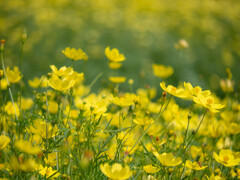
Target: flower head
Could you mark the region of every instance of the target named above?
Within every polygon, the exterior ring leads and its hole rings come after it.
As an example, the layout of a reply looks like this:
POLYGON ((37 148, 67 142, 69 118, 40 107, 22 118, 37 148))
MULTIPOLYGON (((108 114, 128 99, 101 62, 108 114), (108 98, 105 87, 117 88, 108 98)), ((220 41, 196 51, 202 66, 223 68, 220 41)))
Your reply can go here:
POLYGON ((65 56, 72 60, 76 61, 79 60, 83 60, 81 59, 85 60, 88 60, 88 57, 85 52, 82 51, 84 50, 78 49, 78 50, 74 48, 72 48, 66 47, 68 48, 64 48, 66 49, 61 52, 64 54, 65 54, 65 56))
POLYGON ((75 85, 75 81, 74 80, 70 80, 66 78, 61 79, 57 76, 55 75, 54 77, 54 75, 49 79, 48 83, 52 88, 58 91, 63 91, 67 90, 71 88, 75 85))
POLYGON ((190 168, 188 169, 198 170, 202 170, 206 168, 208 166, 202 166, 200 162, 195 162, 197 161, 192 162, 188 160, 186 162, 186 167, 190 168))
POLYGON ((151 165, 147 165, 143 167, 143 168, 146 173, 151 173, 152 174, 157 172, 160 170, 156 167, 151 165))
POLYGON ((229 149, 222 149, 219 154, 218 156, 214 151, 213 157, 214 155, 215 160, 219 163, 223 164, 224 166, 231 167, 238 165, 239 165, 240 161, 240 158, 239 157, 235 157, 233 152, 229 149))
POLYGON ((10 138, 8 136, 2 135, 0 137, 0 150, 4 149, 9 143, 10 142, 10 138))
POLYGON ((160 65, 156 64, 153 64, 152 66, 154 75, 161 78, 166 78, 170 77, 173 73, 173 68, 169 66, 160 65))
POLYGON ((21 72, 20 72, 18 67, 15 66, 12 71, 9 67, 7 67, 6 74, 7 78, 10 84, 11 83, 15 83, 19 82, 22 77, 21 72))
POLYGON ((182 161, 180 157, 174 157, 172 153, 165 153, 159 154, 159 153, 155 151, 154 153, 153 151, 153 153, 161 163, 162 165, 167 166, 176 166, 182 163, 182 161))
POLYGON ((105 47, 105 54, 110 61, 115 62, 121 62, 125 60, 125 56, 122 54, 120 54, 118 49, 114 48, 111 50, 110 49, 109 45, 106 49, 105 47))

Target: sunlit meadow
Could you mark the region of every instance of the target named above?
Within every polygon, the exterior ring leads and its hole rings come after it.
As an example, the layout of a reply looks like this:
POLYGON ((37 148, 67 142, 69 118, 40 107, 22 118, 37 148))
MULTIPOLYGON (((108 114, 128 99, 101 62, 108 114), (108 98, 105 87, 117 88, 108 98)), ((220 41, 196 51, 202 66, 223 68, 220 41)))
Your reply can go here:
POLYGON ((159 180, 199 179, 209 180, 240 179, 240 109, 239 98, 240 88, 239 83, 240 33, 240 2, 235 0, 226 1, 208 0, 184 1, 144 0, 122 1, 97 0, 79 1, 56 0, 30 1, 13 0, 15 1, 1 1, 0 24, 0 179, 54 179, 79 180, 110 179, 159 180))

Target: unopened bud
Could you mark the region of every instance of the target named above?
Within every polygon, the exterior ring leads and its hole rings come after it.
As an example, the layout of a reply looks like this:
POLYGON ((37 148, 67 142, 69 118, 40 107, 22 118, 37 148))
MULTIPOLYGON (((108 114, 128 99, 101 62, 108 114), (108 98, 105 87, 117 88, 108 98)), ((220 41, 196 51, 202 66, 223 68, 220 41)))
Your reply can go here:
POLYGON ((27 38, 27 34, 25 28, 24 31, 22 35, 22 42, 24 43, 25 42, 27 38))
POLYGON ((0 50, 3 51, 4 49, 4 45, 6 41, 4 40, 6 39, 2 39, 1 41, 1 45, 0 50))
POLYGON ((4 77, 3 76, 3 70, 0 70, 0 78, 4 77))

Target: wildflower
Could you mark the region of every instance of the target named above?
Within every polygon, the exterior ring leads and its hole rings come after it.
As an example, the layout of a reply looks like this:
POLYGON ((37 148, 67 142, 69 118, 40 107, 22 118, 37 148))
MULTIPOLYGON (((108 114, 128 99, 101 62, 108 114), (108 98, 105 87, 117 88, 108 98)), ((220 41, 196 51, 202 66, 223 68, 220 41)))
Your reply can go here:
POLYGON ((152 174, 157 172, 160 170, 156 167, 151 165, 147 165, 143 167, 143 168, 146 173, 151 173, 152 174))
POLYGON ((186 98, 186 94, 183 88, 181 88, 177 89, 177 88, 171 85, 168 85, 167 88, 165 82, 161 82, 160 85, 163 90, 172 95, 180 98, 186 98))
POLYGON ((7 148, 6 147, 9 143, 10 142, 10 138, 8 136, 2 135, 0 137, 0 150, 5 149, 3 148, 7 148))
POLYGON ((212 93, 208 90, 206 91, 202 91, 202 88, 199 86, 194 87, 190 84, 192 83, 188 83, 184 82, 185 92, 186 90, 187 95, 191 98, 194 96, 196 96, 200 93, 204 92, 204 94, 209 95, 212 93))
POLYGON ((194 170, 202 170, 206 168, 208 166, 202 166, 200 162, 195 162, 197 161, 192 162, 188 160, 186 162, 186 167, 187 167, 194 170))
POLYGON ((167 166, 176 166, 182 163, 182 161, 180 157, 174 157, 172 153, 165 153, 159 154, 159 153, 155 151, 154 153, 153 151, 153 153, 161 163, 162 165, 167 166))
POLYGON ((40 78, 35 77, 33 80, 28 80, 28 85, 29 83, 30 87, 35 88, 43 87, 47 87, 47 80, 46 76, 43 76, 40 78))
POLYGON ((50 177, 51 179, 56 178, 61 174, 56 171, 58 170, 53 170, 52 167, 44 167, 41 165, 38 167, 39 173, 40 174, 45 177, 45 175, 47 179, 48 178, 50 177))
MULTIPOLYGON (((24 110, 28 110, 32 107, 34 103, 32 99, 30 98, 23 98, 22 96, 21 101, 21 109, 24 110)), ((20 97, 19 100, 20 101, 20 97)), ((20 104, 20 102, 18 103, 20 104)))
POLYGON ((135 94, 125 94, 125 95, 124 97, 120 97, 120 98, 116 96, 117 97, 113 97, 112 95, 112 103, 114 103, 114 104, 122 107, 129 106, 134 104, 134 100, 137 98, 135 94))
POLYGON ((240 157, 235 157, 235 154, 229 149, 222 149, 219 154, 218 156, 214 151, 213 157, 214 155, 215 160, 219 163, 223 164, 224 166, 231 167, 238 165, 240 162, 240 157))
POLYGON ((147 126, 153 123, 154 122, 153 118, 150 118, 146 116, 144 117, 139 117, 133 120, 135 124, 142 126, 147 126))
POLYGON ((199 147, 193 145, 192 147, 191 145, 190 152, 193 159, 194 159, 198 156, 201 158, 198 160, 202 162, 204 160, 204 156, 201 148, 197 148, 199 147))
POLYGON ((3 79, 0 78, 0 89, 3 90, 7 89, 7 84, 8 86, 7 81, 5 78, 3 79))
POLYGON ((47 107, 49 111, 51 114, 54 114, 58 112, 58 103, 56 101, 50 100, 48 101, 48 108, 47 105, 45 104, 41 107, 43 107, 43 109, 47 110, 47 107))
POLYGON ((109 77, 109 80, 113 83, 119 84, 120 83, 124 83, 126 81, 126 77, 122 77, 118 76, 119 77, 111 77, 113 76, 109 77))
POLYGON ((125 60, 125 58, 123 54, 120 54, 118 49, 114 48, 111 50, 110 49, 109 45, 106 49, 105 47, 105 54, 110 61, 115 62, 121 62, 125 60))
POLYGON ((217 104, 214 102, 214 98, 210 95, 205 94, 207 93, 201 92, 203 93, 199 93, 196 97, 193 97, 193 100, 194 102, 203 106, 213 113, 219 112, 219 109, 221 109, 225 107, 226 106, 221 104, 217 104))
POLYGON ((47 164, 45 165, 51 166, 55 166, 57 164, 56 157, 56 153, 54 152, 47 155, 49 156, 45 157, 44 158, 44 162, 47 164))
POLYGON ((73 87, 75 83, 75 81, 73 80, 69 80, 65 78, 61 79, 60 80, 58 76, 54 76, 54 75, 49 79, 48 84, 54 89, 60 91, 65 91, 73 87))
POLYGON ((122 167, 122 165, 118 163, 116 163, 111 166, 107 163, 103 164, 101 164, 100 167, 101 170, 103 174, 104 174, 109 178, 115 180, 122 180, 130 178, 132 176, 132 172, 127 164, 125 167, 122 167))
POLYGON ((154 75, 161 78, 166 78, 170 77, 173 73, 173 68, 169 66, 160 65, 156 64, 153 64, 152 66, 154 75))
POLYGON ((54 65, 50 65, 50 67, 55 74, 59 76, 65 76, 73 74, 73 72, 74 72, 72 67, 68 67, 68 68, 65 66, 62 67, 58 70, 54 65))
POLYGON ((121 63, 115 62, 109 62, 109 64, 108 64, 111 69, 118 69, 123 65, 121 63))
POLYGON ((5 111, 6 111, 8 115, 14 115, 19 116, 20 113, 19 110, 18 106, 15 102, 14 104, 10 101, 9 100, 5 106, 5 111))
POLYGON ((75 48, 71 48, 67 47, 68 48, 64 48, 66 49, 61 52, 64 54, 65 54, 65 56, 72 60, 76 61, 79 60, 83 60, 81 59, 85 60, 88 60, 88 57, 85 52, 82 52, 84 51, 80 49, 76 50, 75 48))
POLYGON ((37 165, 37 164, 34 159, 28 158, 29 159, 25 159, 21 156, 19 156, 18 160, 16 157, 12 157, 10 160, 10 169, 14 170, 15 171, 20 171, 18 170, 26 172, 33 171, 36 169, 37 165))
POLYGON ((16 148, 20 150, 22 152, 24 152, 31 155, 36 155, 42 152, 40 148, 40 147, 35 146, 35 147, 31 145, 33 144, 27 141, 21 140, 19 140, 15 142, 15 144, 16 148))
POLYGON ((181 49, 185 49, 189 47, 188 42, 186 40, 182 39, 180 40, 175 44, 175 48, 181 50, 181 49))
POLYGON ((12 71, 11 69, 10 71, 10 69, 8 66, 6 72, 7 79, 11 84, 19 82, 22 77, 21 72, 20 72, 18 67, 15 66, 12 71))
POLYGON ((43 138, 47 138, 45 137, 49 138, 54 137, 57 135, 58 129, 56 125, 54 126, 53 126, 49 123, 45 124, 47 123, 39 120, 36 120, 34 123, 34 127, 36 127, 36 129, 33 128, 34 133, 36 133, 42 137, 43 138), (47 129, 47 133, 46 131, 47 129))

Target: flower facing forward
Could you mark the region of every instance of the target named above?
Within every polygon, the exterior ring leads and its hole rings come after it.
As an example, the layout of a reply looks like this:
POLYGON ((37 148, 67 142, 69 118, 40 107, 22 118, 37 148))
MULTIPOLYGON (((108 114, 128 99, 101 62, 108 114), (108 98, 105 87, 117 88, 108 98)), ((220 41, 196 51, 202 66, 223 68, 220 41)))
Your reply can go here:
POLYGON ((109 178, 115 180, 122 180, 130 178, 132 175, 132 171, 131 171, 129 166, 128 165, 124 167, 121 164, 117 163, 116 163, 111 166, 107 163, 103 164, 101 164, 100 167, 101 170, 103 174, 104 174, 109 178))
POLYGON ((105 47, 105 54, 110 61, 115 62, 121 62, 125 60, 125 56, 122 54, 120 54, 118 49, 114 48, 111 50, 110 49, 109 45, 106 49, 105 47))
POLYGON ((214 151, 213 157, 214 155, 215 160, 219 163, 223 164, 224 166, 231 167, 238 165, 240 163, 240 159, 239 157, 235 157, 233 152, 229 149, 222 149, 219 154, 218 156, 214 151))
POLYGON ((64 54, 65 54, 65 56, 72 60, 76 61, 79 60, 88 60, 88 57, 85 52, 82 51, 84 50, 78 49, 78 50, 74 48, 72 48, 66 47, 68 48, 64 48, 66 49, 61 52, 64 54))
POLYGON ((67 90, 71 88, 75 85, 75 80, 70 80, 67 78, 60 79, 59 77, 55 75, 54 77, 54 75, 49 79, 48 83, 52 88, 58 91, 63 91, 67 90))
POLYGON ((182 163, 182 161, 180 157, 174 157, 172 153, 165 153, 159 154, 159 153, 155 151, 155 152, 152 153, 155 155, 162 165, 167 166, 176 166, 182 163))

